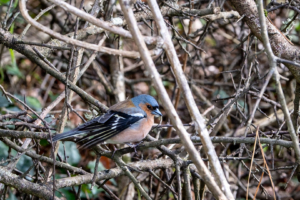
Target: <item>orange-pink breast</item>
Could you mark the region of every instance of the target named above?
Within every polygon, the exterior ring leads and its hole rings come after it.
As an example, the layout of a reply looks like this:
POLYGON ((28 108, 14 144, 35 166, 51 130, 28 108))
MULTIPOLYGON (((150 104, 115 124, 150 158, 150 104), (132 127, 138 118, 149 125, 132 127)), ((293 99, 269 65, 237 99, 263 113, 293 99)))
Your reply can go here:
POLYGON ((140 124, 136 124, 132 125, 132 127, 126 129, 115 136, 107 140, 106 143, 113 144, 129 143, 134 142, 138 142, 144 139, 151 129, 154 122, 154 116, 150 116, 150 117, 145 118, 138 122, 140 124))

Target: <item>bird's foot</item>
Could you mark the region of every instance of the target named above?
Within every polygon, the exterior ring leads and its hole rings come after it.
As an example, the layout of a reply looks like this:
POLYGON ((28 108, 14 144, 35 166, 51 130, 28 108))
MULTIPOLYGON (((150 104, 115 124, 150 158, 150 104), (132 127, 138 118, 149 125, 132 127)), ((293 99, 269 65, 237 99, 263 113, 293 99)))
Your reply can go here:
POLYGON ((117 150, 118 150, 115 146, 114 144, 113 146, 114 150, 111 157, 112 160, 114 156, 117 150))
POLYGON ((136 144, 125 143, 128 145, 128 146, 134 149, 135 154, 137 154, 136 147, 137 147, 142 143, 144 142, 142 141, 141 141, 136 144))

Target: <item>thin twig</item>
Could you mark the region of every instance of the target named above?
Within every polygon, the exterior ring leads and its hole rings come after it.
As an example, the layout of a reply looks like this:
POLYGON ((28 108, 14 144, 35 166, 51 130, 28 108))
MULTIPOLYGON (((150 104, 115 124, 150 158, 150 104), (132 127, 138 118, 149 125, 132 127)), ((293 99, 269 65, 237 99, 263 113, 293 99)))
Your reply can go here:
POLYGON ((263 9, 263 4, 262 0, 258 0, 258 8, 259 18, 261 26, 261 33, 263 40, 264 45, 268 58, 271 67, 274 71, 274 78, 276 82, 276 89, 278 97, 287 123, 288 129, 294 145, 293 145, 296 156, 297 163, 300 164, 300 151, 298 137, 295 132, 295 130, 288 109, 284 95, 282 89, 280 81, 280 77, 276 67, 276 58, 274 55, 269 42, 269 38, 268 35, 266 22, 263 9))

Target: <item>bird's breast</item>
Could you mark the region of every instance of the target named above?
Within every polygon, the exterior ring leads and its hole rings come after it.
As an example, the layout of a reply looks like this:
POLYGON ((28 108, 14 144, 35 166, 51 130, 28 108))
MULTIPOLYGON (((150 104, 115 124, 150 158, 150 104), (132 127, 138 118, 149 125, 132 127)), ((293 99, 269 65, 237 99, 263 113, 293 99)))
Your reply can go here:
POLYGON ((153 119, 149 118, 144 118, 139 121, 123 131, 106 141, 106 143, 114 144, 129 143, 134 142, 138 142, 144 139, 151 129, 154 122, 154 117, 153 119))

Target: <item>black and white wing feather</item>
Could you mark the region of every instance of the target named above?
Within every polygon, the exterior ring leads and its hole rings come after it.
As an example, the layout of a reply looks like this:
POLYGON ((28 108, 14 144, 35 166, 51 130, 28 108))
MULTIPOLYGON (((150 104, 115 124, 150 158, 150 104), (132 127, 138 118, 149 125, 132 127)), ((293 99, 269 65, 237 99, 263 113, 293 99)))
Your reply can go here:
POLYGON ((76 142, 82 143, 82 147, 87 148, 103 142, 108 139, 116 135, 124 130, 128 128, 132 125, 145 117, 143 114, 134 114, 136 115, 126 114, 121 112, 115 111, 110 110, 109 112, 105 114, 87 122, 70 131, 59 134, 53 137, 52 140, 55 141, 77 135, 87 134, 76 142))

